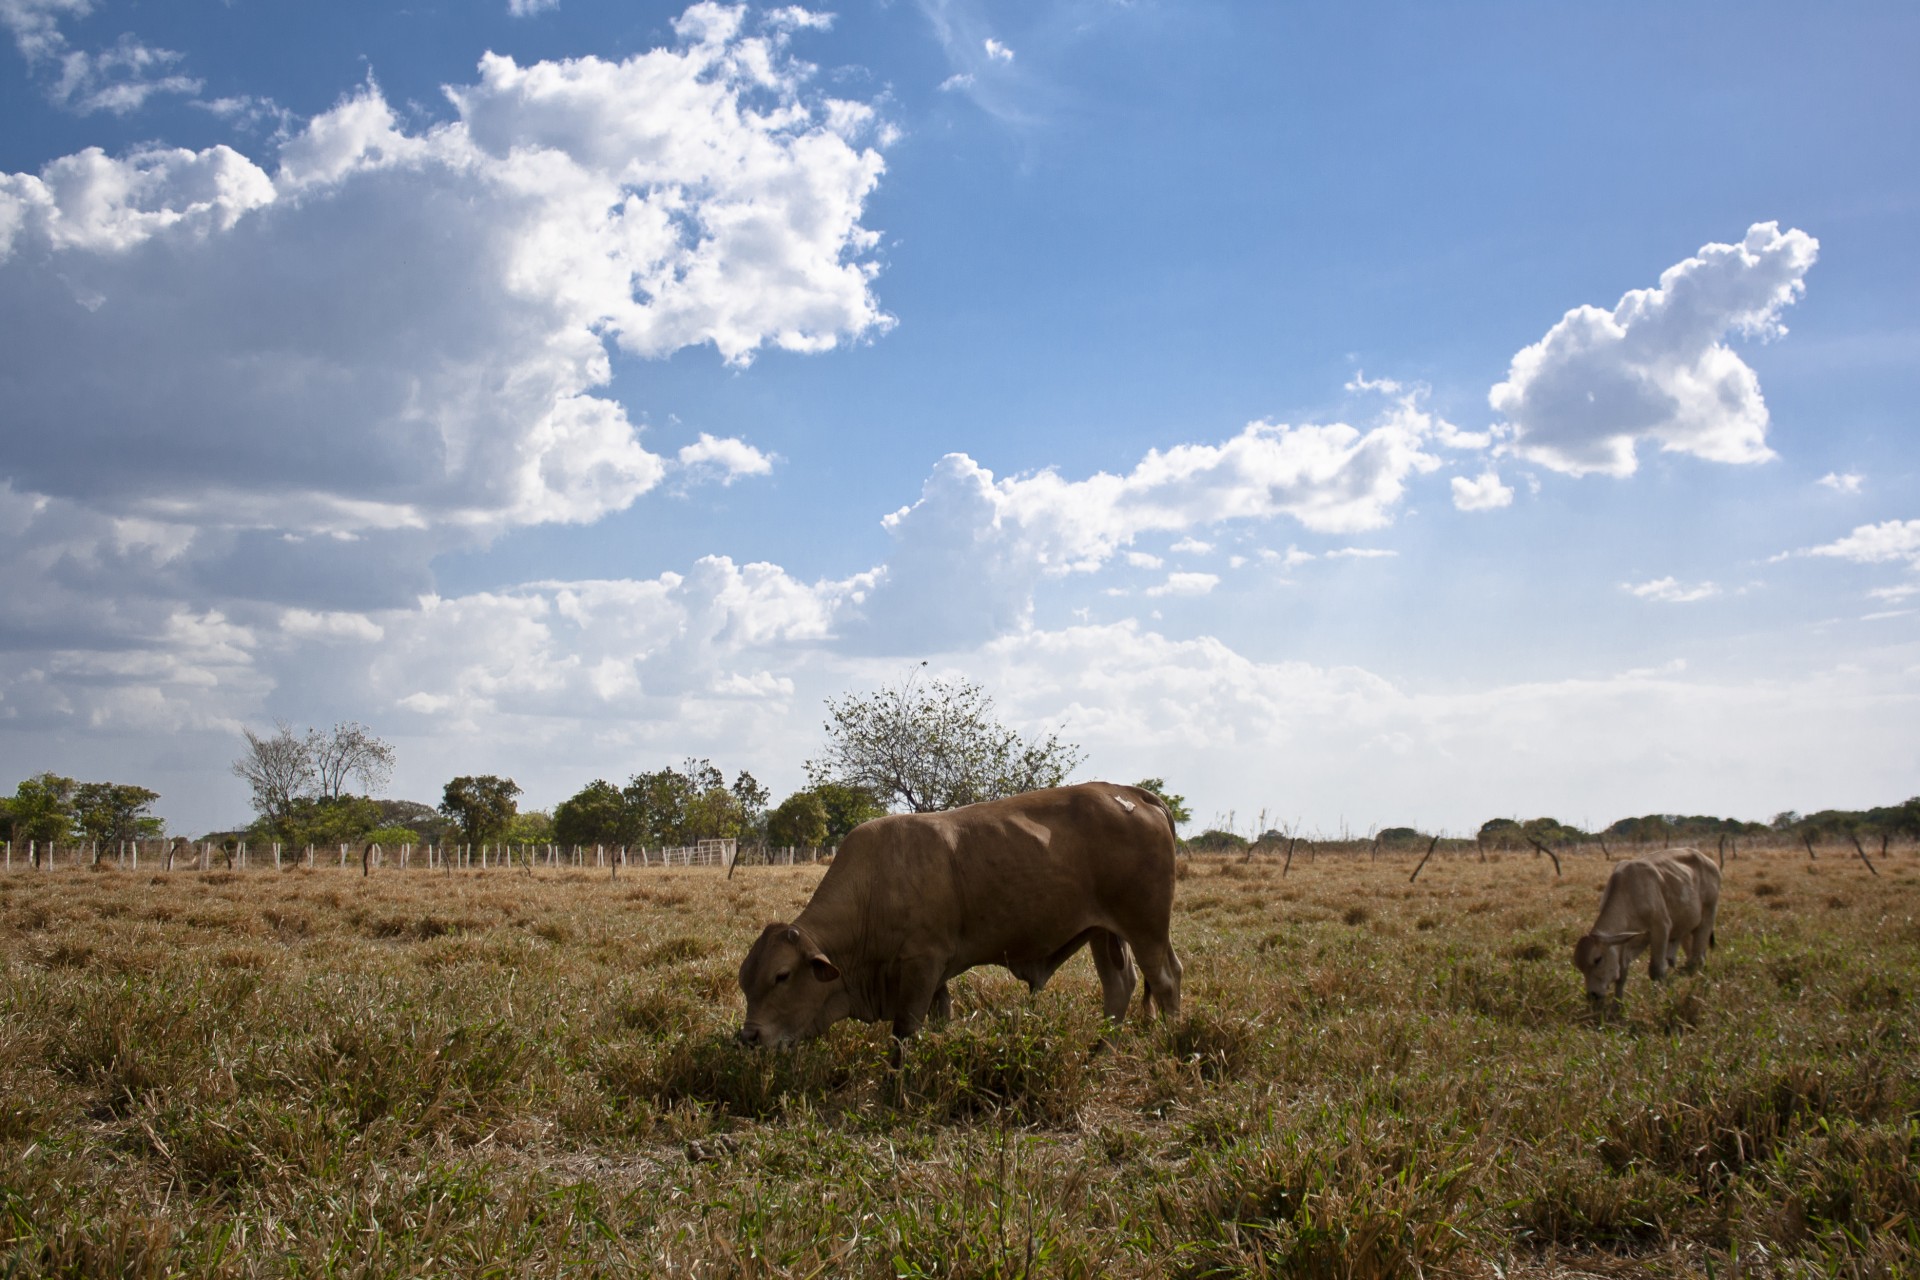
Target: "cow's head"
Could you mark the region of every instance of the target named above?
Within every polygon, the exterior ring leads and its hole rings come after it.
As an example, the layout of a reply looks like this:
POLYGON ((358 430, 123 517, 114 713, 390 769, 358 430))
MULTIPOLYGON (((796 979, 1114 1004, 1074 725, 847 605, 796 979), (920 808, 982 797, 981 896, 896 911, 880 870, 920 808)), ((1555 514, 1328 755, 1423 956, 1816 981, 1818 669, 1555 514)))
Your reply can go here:
POLYGON ((1627 959, 1623 952, 1624 945, 1643 935, 1638 933, 1603 933, 1593 932, 1583 936, 1577 941, 1573 956, 1573 966, 1583 974, 1589 1000, 1596 1003, 1602 1001, 1611 989, 1617 990, 1623 979, 1627 959))
POLYGON ((778 1046, 818 1036, 835 1022, 849 1015, 849 999, 839 970, 805 931, 795 925, 768 924, 749 951, 739 970, 739 982, 746 1001, 746 1019, 736 1038, 743 1044, 778 1046))

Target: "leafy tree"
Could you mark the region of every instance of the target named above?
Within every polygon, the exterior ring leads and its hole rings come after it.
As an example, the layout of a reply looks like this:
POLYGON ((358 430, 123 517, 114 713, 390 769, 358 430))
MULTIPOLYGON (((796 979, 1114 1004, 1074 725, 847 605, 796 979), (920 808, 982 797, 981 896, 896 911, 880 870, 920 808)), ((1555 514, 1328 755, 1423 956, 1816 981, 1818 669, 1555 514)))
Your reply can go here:
POLYGON ((821 756, 805 765, 810 784, 836 783, 862 788, 894 806, 920 812, 940 810, 1060 784, 1081 760, 1081 749, 1052 734, 1030 740, 997 721, 991 696, 969 680, 919 682, 916 675, 896 686, 827 701, 826 748, 821 756))
POLYGON ((1244 850, 1249 844, 1247 839, 1233 832, 1219 829, 1208 829, 1187 842, 1190 848, 1205 852, 1223 852, 1244 850))
POLYGON ((74 824, 73 800, 76 787, 74 780, 47 771, 20 782, 10 804, 15 839, 45 844, 71 838, 74 824))
POLYGON ((1525 847, 1525 833, 1520 823, 1510 818, 1496 818, 1483 823, 1477 833, 1477 840, 1481 845, 1498 849, 1508 849, 1525 847))
POLYGON ((766 826, 768 844, 776 846, 818 847, 826 842, 828 831, 828 815, 826 806, 815 791, 801 791, 790 796, 768 816, 766 826))
POLYGON ((365 832, 362 838, 366 843, 377 844, 387 851, 404 845, 421 843, 419 835, 410 828, 402 826, 383 826, 365 832))
POLYGON ((83 783, 73 789, 72 806, 75 821, 88 838, 103 844, 140 838, 142 818, 151 818, 147 811, 160 798, 158 793, 143 787, 109 783, 83 783))
POLYGON ((554 808, 552 821, 554 841, 569 846, 579 845, 639 843, 627 839, 625 829, 626 812, 621 790, 604 780, 597 779, 554 808))
POLYGON ((855 827, 886 814, 886 807, 879 798, 863 788, 834 783, 821 783, 810 788, 808 793, 819 799, 825 811, 827 827, 822 842, 837 846, 855 827))
POLYGON ((759 836, 764 834, 767 820, 767 808, 771 793, 755 779, 751 773, 742 770, 729 789, 740 822, 740 834, 744 836, 759 836))
POLYGON ((1381 843, 1407 843, 1428 838, 1415 828, 1402 826, 1386 828, 1380 831, 1377 837, 1381 843))
POLYGON ((509 843, 521 845, 542 845, 554 842, 554 825, 552 815, 544 810, 531 810, 517 814, 510 825, 505 838, 509 843))
POLYGON ((522 789, 511 780, 493 775, 460 776, 446 784, 440 810, 458 827, 465 842, 476 844, 499 841, 508 829, 517 811, 517 798, 522 789))
POLYGON ((1139 789, 1147 791, 1159 797, 1166 806, 1176 828, 1192 820, 1192 816, 1187 806, 1186 798, 1169 792, 1163 779, 1155 777, 1144 779, 1135 784, 1139 789))
POLYGON ((380 826, 406 828, 412 832, 411 843, 439 843, 447 825, 445 817, 431 805, 409 800, 375 799, 371 802, 378 808, 380 826))
POLYGON ((339 797, 320 797, 304 796, 295 798, 278 826, 269 826, 262 820, 251 834, 255 839, 280 840, 295 846, 312 844, 317 846, 365 843, 369 833, 383 825, 381 812, 377 803, 365 797, 348 795, 339 797))

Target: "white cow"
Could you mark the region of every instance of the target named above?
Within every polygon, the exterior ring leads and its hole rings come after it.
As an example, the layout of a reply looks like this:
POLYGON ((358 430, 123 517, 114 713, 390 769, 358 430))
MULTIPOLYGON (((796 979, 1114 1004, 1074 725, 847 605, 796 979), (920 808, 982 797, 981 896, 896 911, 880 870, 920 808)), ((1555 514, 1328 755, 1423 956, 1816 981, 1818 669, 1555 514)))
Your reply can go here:
POLYGON ((1699 850, 1675 848, 1618 863, 1610 875, 1593 929, 1576 943, 1572 963, 1584 976, 1590 1001, 1603 1001, 1610 985, 1616 1000, 1621 994, 1631 965, 1643 951, 1651 950, 1650 977, 1659 981, 1673 965, 1683 939, 1687 946, 1687 970, 1699 970, 1713 941, 1721 877, 1716 864, 1699 850))

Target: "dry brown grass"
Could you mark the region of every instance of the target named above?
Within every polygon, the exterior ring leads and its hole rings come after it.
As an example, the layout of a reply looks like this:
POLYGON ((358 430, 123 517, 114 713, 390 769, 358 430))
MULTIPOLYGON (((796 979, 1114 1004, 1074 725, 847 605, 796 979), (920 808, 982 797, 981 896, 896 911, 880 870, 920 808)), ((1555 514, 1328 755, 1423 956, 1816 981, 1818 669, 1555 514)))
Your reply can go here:
POLYGON ((1728 867, 1717 949, 1706 972, 1655 986, 1636 973, 1622 1011, 1596 1020, 1565 957, 1596 907, 1605 861, 1567 856, 1564 879, 1529 854, 1438 854, 1409 886, 1413 856, 1299 856, 1285 880, 1276 861, 1196 858, 1183 865, 1174 935, 1186 963, 1187 1019, 1102 1034, 1091 965, 1078 959, 1037 1000, 996 970, 956 983, 956 1021, 913 1042, 896 1072, 882 1030, 849 1025, 793 1053, 749 1053, 728 1039, 741 1014, 732 971, 757 929, 803 903, 819 870, 579 872, 38 872, 0 877, 0 1254, 19 1275, 516 1274, 585 1270, 723 1275, 1018 1276, 1894 1274, 1920 1262, 1920 1083, 1912 998, 1920 972, 1920 858, 1898 850, 1873 879, 1859 862, 1748 850, 1728 867))

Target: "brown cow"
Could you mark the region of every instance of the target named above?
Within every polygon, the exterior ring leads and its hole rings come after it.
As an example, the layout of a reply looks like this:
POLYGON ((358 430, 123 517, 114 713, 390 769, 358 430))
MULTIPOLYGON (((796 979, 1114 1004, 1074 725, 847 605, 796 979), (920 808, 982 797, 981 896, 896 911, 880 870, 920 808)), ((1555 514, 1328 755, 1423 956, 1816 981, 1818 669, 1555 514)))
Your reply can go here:
POLYGON ((1681 943, 1686 943, 1688 971, 1699 969, 1712 942, 1721 878, 1714 861, 1693 848, 1663 851, 1619 863, 1612 869, 1593 929, 1576 943, 1572 964, 1585 976, 1588 998, 1596 1003, 1604 999, 1610 986, 1616 1000, 1623 990, 1630 966, 1643 950, 1651 950, 1650 977, 1659 981, 1672 966, 1681 943))
POLYGON ((938 813, 893 815, 866 822, 848 835, 808 905, 793 923, 766 925, 739 969, 747 1010, 739 1041, 776 1046, 819 1035, 841 1018, 891 1022, 895 1037, 911 1036, 930 1013, 943 1019, 950 1011, 948 980, 977 965, 998 963, 1038 991, 1081 946, 1091 946, 1109 1018, 1124 1017, 1136 983, 1128 948, 1137 956, 1148 988, 1143 1007, 1156 1002, 1164 1016, 1179 1013, 1181 967, 1168 937, 1175 876, 1175 830, 1166 806, 1153 794, 1124 784, 1089 783, 1037 791, 938 813))

